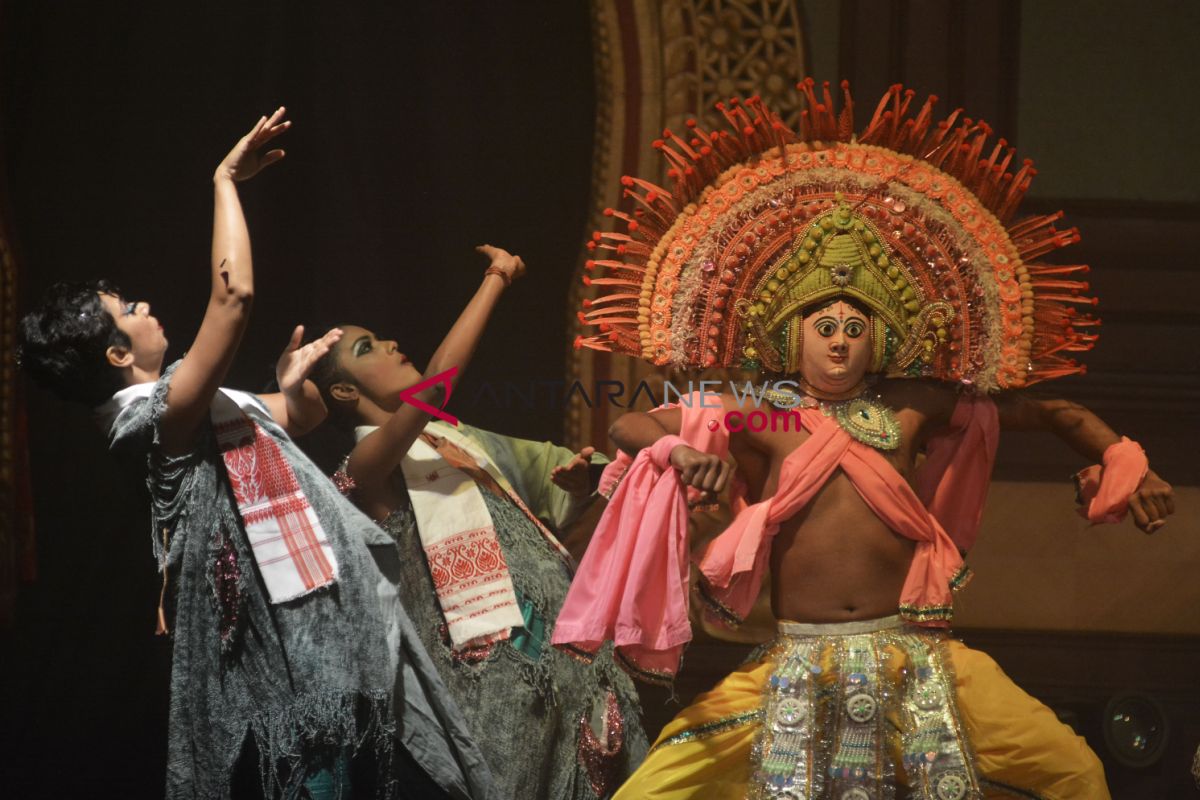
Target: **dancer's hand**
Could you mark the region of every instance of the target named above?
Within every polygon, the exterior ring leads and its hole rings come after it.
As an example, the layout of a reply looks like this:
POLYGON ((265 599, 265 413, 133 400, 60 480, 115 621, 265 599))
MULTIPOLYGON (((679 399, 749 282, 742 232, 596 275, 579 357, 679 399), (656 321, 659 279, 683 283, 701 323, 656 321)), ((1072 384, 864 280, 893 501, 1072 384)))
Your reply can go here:
POLYGON ((1167 517, 1175 512, 1172 487, 1150 469, 1139 488, 1129 497, 1129 507, 1138 528, 1151 535, 1166 525, 1167 517))
POLYGON ((321 337, 301 347, 305 327, 299 324, 293 332, 291 338, 276 364, 276 376, 280 391, 286 394, 293 392, 302 387, 316 362, 323 356, 339 341, 343 334, 342 330, 338 328, 331 329, 321 337))
POLYGON ((557 466, 552 470, 550 478, 552 483, 569 494, 576 497, 586 497, 590 492, 590 459, 596 448, 588 446, 582 449, 566 464, 557 466))
POLYGON ((512 255, 504 249, 485 244, 476 247, 476 250, 490 259, 489 269, 495 267, 504 273, 510 282, 524 275, 526 268, 522 259, 518 256, 512 255))
POLYGON ((724 489, 733 471, 732 465, 715 455, 702 452, 686 445, 678 445, 671 450, 670 457, 670 464, 680 472, 681 480, 685 486, 691 486, 701 490, 706 494, 701 502, 714 500, 724 489))
POLYGON ((261 154, 261 147, 291 127, 291 121, 281 121, 286 109, 281 106, 268 118, 262 116, 252 129, 238 141, 218 167, 214 175, 214 181, 225 179, 239 182, 251 178, 264 168, 282 159, 286 155, 282 149, 273 149, 261 154))

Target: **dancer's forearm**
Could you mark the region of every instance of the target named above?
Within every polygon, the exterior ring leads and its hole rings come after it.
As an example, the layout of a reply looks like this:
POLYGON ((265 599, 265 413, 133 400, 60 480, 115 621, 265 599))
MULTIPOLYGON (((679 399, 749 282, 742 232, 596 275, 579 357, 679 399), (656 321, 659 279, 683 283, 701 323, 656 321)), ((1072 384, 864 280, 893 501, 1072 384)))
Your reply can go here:
POLYGON ((1078 453, 1090 461, 1099 462, 1107 448, 1120 440, 1120 436, 1099 417, 1081 404, 1058 398, 1039 398, 1023 392, 1008 392, 997 396, 996 403, 1002 428, 1013 430, 1042 430, 1051 432, 1078 453))
MULTIPOLYGON (((499 248, 484 245, 476 249, 489 257, 490 264, 481 284, 433 355, 425 371, 428 380, 438 379, 412 398, 436 409, 444 406, 447 392, 451 391, 473 355, 496 303, 508 284, 525 270, 523 260, 499 248), (453 368, 455 374, 437 378, 453 368)), ((349 474, 358 482, 362 494, 370 494, 373 489, 383 486, 428 422, 429 414, 411 403, 404 403, 376 432, 362 440, 352 453, 348 465, 349 474)))
POLYGON ((652 414, 641 412, 629 412, 617 419, 609 428, 609 436, 620 449, 631 456, 636 456, 640 450, 652 445, 664 436, 672 434, 679 435, 682 416, 677 409, 671 409, 652 414))
MULTIPOLYGON (((497 302, 504 291, 505 283, 498 274, 486 274, 481 284, 431 358, 426 369, 427 376, 436 375, 456 366, 460 375, 471 360, 497 302)), ((457 383, 457 375, 453 380, 457 383)))
POLYGON ((163 448, 168 452, 179 452, 187 448, 201 420, 206 416, 213 396, 225 378, 249 320, 254 288, 250 238, 235 182, 251 178, 264 167, 283 157, 283 150, 274 150, 260 154, 260 148, 288 127, 289 123, 281 121, 284 109, 280 107, 270 119, 263 117, 248 134, 242 137, 214 172, 214 212, 210 295, 204 319, 193 343, 172 379, 160 428, 163 448))

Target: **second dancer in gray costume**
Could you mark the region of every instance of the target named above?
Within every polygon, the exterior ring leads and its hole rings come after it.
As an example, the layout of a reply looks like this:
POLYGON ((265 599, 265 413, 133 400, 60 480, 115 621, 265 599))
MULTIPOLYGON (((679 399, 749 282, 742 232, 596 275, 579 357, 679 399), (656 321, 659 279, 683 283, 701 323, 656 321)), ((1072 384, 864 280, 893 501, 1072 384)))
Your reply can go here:
POLYGON ((315 369, 313 377, 334 417, 356 424, 357 444, 335 479, 396 540, 400 561, 402 598, 436 666, 463 711, 493 773, 502 797, 593 799, 609 795, 643 759, 648 744, 640 724, 636 690, 608 653, 585 665, 548 644, 575 567, 553 534, 571 523, 589 503, 591 447, 577 454, 565 448, 498 435, 455 422, 429 421, 430 410, 439 408, 469 360, 500 294, 525 269, 521 260, 500 249, 480 247, 491 260, 482 284, 429 362, 424 378, 395 344, 357 326, 343 325, 344 336, 315 369))

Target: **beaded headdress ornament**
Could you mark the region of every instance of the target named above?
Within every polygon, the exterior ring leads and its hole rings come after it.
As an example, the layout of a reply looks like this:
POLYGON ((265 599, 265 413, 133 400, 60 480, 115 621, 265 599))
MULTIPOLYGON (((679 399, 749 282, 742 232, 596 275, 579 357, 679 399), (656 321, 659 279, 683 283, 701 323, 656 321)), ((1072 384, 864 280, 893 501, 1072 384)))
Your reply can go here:
POLYGON ((801 310, 848 297, 871 311, 872 371, 962 381, 989 392, 1085 371, 1070 354, 1091 349, 1098 320, 1076 312, 1076 305, 1094 305, 1086 283, 1069 277, 1088 268, 1032 263, 1048 252, 1078 240, 1077 229, 1056 230, 1062 212, 1011 222, 1035 172, 1028 160, 1014 167, 1014 152, 1002 138, 985 154, 991 128, 956 112, 934 123, 932 95, 914 117, 908 115, 914 92, 891 86, 862 134, 853 134, 853 105, 847 82, 842 84, 843 106, 836 114, 828 82, 819 101, 812 79, 798 84, 807 101, 796 133, 757 97, 717 105, 731 129, 707 131, 690 119, 686 136, 668 131, 655 144, 670 164, 670 191, 632 176, 623 178, 624 193, 636 206, 632 214, 606 209, 626 230, 595 233, 589 245, 594 254, 583 282, 600 288, 597 297, 583 300, 580 322, 598 331, 575 339, 576 346, 621 353, 680 368, 750 366, 776 373, 796 372, 802 343, 801 310))

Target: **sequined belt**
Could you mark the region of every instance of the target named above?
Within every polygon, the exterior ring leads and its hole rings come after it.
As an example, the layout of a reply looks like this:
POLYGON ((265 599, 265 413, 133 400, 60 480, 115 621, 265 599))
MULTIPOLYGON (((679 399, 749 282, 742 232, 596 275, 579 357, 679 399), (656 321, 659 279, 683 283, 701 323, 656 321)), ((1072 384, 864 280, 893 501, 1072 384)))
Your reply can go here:
POLYGON ((945 635, 905 625, 898 617, 823 625, 780 622, 778 638, 766 650, 775 668, 765 687, 760 730, 753 752, 754 769, 748 797, 796 800, 889 800, 896 795, 898 753, 910 797, 931 800, 959 800, 982 797, 966 735, 957 711, 952 670, 943 647, 945 635))
POLYGON ((898 615, 872 619, 851 621, 839 623, 803 623, 785 620, 778 621, 777 630, 783 636, 795 637, 816 636, 835 636, 873 633, 903 627, 905 621, 898 615))

